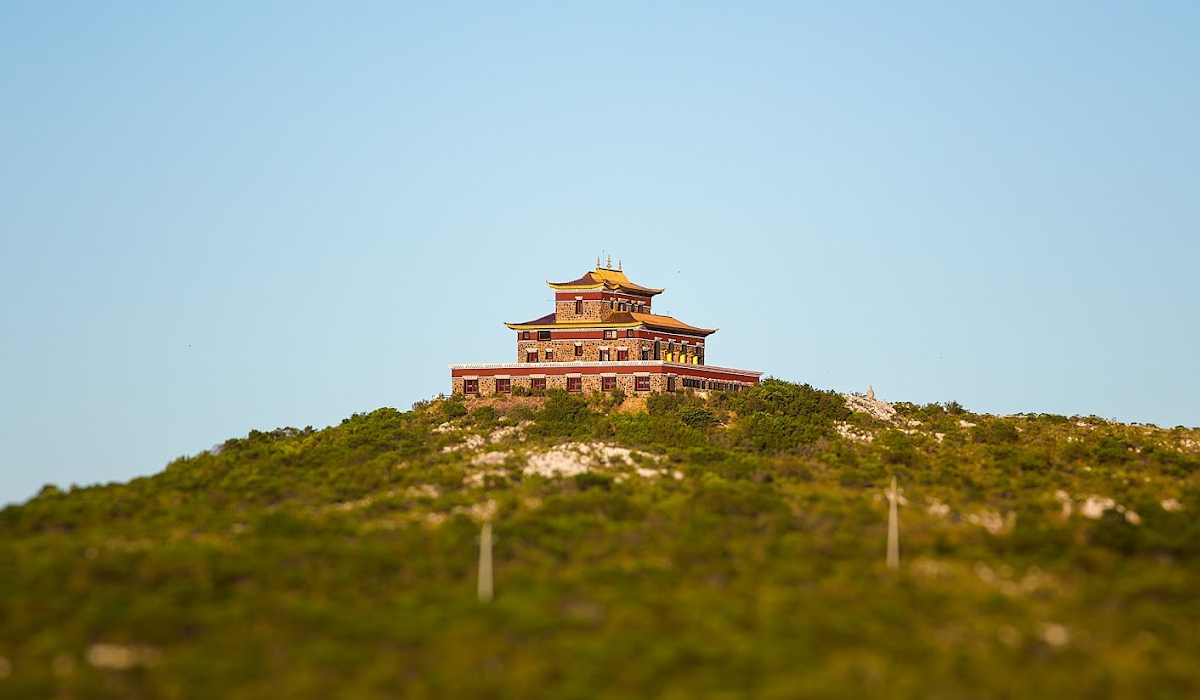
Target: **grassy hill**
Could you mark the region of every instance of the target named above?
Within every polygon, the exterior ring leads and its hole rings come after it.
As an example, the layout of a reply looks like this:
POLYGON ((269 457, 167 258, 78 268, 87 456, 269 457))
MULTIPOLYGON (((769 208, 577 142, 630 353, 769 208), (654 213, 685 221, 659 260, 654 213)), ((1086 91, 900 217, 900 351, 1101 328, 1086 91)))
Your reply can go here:
POLYGON ((1196 697, 1200 680, 1200 430, 1117 424, 1093 417, 975 415, 952 403, 853 413, 837 394, 770 379, 752 392, 657 396, 645 401, 596 395, 441 401, 356 415, 332 428, 256 431, 131 483, 61 491, 50 486, 28 503, 0 510, 0 698, 744 698, 1196 697), (484 520, 494 527, 495 599, 484 604, 476 596, 479 533, 484 520), (890 477, 900 484, 901 567, 883 565, 890 477))

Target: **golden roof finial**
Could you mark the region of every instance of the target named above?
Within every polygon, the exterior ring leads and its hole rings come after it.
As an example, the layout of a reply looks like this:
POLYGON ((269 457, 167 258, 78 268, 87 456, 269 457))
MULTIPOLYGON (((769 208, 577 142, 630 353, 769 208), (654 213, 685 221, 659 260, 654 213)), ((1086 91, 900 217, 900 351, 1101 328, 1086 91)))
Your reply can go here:
POLYGON ((606 269, 610 269, 611 271, 611 255, 607 255, 607 262, 606 269))
POLYGON ((598 256, 596 262, 596 269, 599 270, 601 269, 601 261, 600 256, 598 256))
POLYGON ((618 271, 622 271, 622 262, 619 258, 618 263, 618 271))

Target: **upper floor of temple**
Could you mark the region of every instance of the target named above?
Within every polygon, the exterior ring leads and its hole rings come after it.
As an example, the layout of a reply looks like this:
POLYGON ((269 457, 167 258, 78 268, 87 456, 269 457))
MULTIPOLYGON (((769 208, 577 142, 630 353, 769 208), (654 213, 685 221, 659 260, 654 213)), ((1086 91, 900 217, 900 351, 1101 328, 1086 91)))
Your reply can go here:
POLYGON ((598 265, 577 279, 565 282, 547 282, 555 295, 555 312, 530 321, 505 324, 518 333, 518 362, 661 360, 690 364, 704 364, 704 341, 717 330, 693 326, 669 316, 652 313, 653 298, 664 290, 641 286, 630 281, 619 266, 613 270, 610 259, 607 266, 598 265))

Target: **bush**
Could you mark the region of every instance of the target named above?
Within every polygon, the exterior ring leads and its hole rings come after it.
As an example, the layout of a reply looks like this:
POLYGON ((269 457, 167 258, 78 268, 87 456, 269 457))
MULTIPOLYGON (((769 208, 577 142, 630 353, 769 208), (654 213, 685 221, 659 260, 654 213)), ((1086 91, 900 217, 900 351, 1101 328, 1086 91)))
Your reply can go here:
POLYGON ((1011 444, 1019 442, 1019 433, 1014 425, 1007 421, 1000 419, 991 419, 980 423, 971 428, 972 437, 976 442, 993 445, 1011 444))
POLYGON ((612 477, 592 472, 583 472, 572 477, 577 489, 584 491, 593 488, 598 488, 604 490, 610 490, 614 482, 612 477))
POLYGON ((535 415, 535 420, 538 431, 548 435, 571 437, 590 434, 598 418, 597 414, 590 409, 587 400, 560 389, 547 390, 547 397, 542 408, 535 415))
POLYGON ((439 408, 443 421, 448 421, 458 417, 467 415, 468 411, 461 397, 456 396, 442 402, 439 408))

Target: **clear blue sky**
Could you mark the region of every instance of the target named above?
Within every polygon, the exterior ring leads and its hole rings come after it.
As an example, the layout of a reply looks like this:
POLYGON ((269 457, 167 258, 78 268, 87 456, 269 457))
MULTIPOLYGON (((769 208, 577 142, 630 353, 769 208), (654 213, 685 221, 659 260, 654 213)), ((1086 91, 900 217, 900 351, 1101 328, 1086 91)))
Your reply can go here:
POLYGON ((708 360, 842 391, 875 389, 882 399, 959 402, 974 411, 1083 414, 1166 425, 1200 425, 1200 281, 1200 4, 1180 2, 864 3, 356 3, 352 10, 325 3, 57 3, 12 1, 0 6, 0 501, 24 501, 47 482, 65 486, 129 479, 253 429, 327 424, 383 405, 401 408, 449 388, 448 363, 514 360, 514 336, 500 322, 531 319, 551 310, 545 280, 573 278, 610 253, 639 284, 666 288, 655 309, 719 331, 709 342, 708 360))

